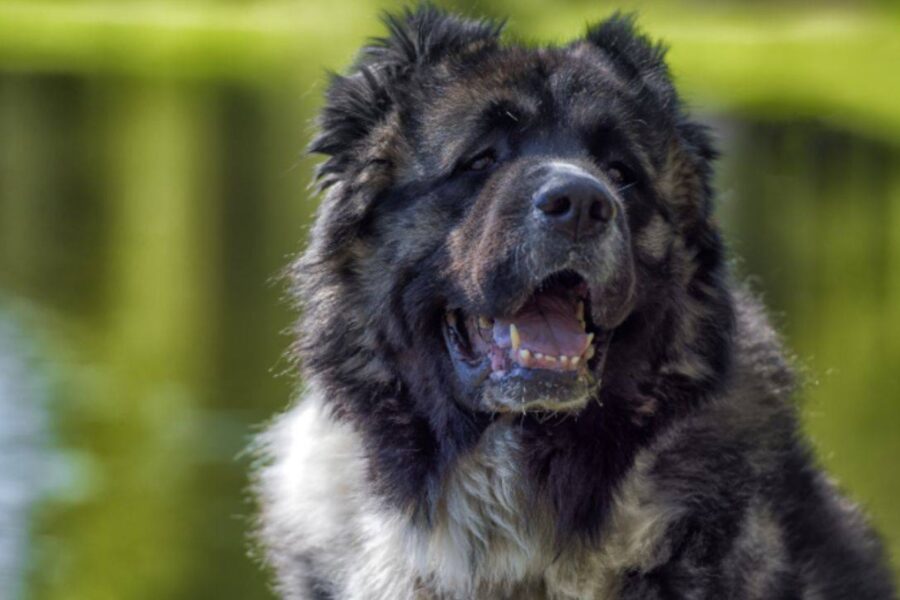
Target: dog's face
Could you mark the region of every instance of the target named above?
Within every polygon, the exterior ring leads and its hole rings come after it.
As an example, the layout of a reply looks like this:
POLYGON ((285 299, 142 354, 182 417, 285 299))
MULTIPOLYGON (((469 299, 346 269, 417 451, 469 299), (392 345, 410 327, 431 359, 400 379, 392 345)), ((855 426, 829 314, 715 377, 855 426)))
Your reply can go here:
POLYGON ((448 403, 470 414, 580 411, 609 386, 625 389, 646 374, 665 370, 684 378, 703 377, 713 371, 702 351, 670 351, 673 342, 686 349, 701 330, 702 310, 716 283, 695 280, 718 256, 718 238, 710 222, 707 180, 712 153, 702 129, 684 118, 658 48, 634 32, 630 19, 614 18, 590 30, 587 36, 566 46, 536 49, 500 45, 497 26, 461 20, 427 9, 389 21, 392 36, 365 49, 351 75, 333 80, 314 150, 330 155, 318 174, 329 193, 320 211, 312 243, 296 275, 305 309, 303 358, 308 368, 336 384, 362 389, 376 385, 410 399, 413 408, 445 422, 448 403), (674 311, 683 316, 665 323, 674 311))
POLYGON ((477 411, 579 410, 602 382, 605 359, 614 330, 631 313, 635 299, 635 264, 631 233, 640 226, 638 204, 647 204, 652 193, 647 171, 653 150, 632 123, 653 119, 653 115, 635 114, 622 97, 622 85, 613 73, 598 67, 599 51, 578 46, 554 51, 498 53, 463 78, 458 74, 424 105, 423 138, 437 153, 435 163, 421 166, 423 174, 433 170, 434 192, 429 196, 435 204, 453 209, 434 233, 446 258, 442 282, 446 299, 443 328, 446 351, 463 394, 477 411))

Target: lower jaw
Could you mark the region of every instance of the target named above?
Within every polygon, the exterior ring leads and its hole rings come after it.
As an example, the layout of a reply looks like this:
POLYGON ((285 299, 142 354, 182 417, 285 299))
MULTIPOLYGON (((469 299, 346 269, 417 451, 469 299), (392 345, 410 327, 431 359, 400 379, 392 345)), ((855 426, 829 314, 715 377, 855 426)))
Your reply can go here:
POLYGON ((560 373, 518 368, 500 378, 492 378, 485 382, 480 403, 482 410, 495 413, 574 413, 583 409, 596 394, 598 383, 594 377, 587 372, 571 373, 560 373))
POLYGON ((490 408, 489 412, 500 414, 518 415, 531 414, 575 414, 579 412, 588 404, 589 400, 585 398, 576 400, 562 402, 558 401, 537 401, 521 405, 498 404, 490 408))

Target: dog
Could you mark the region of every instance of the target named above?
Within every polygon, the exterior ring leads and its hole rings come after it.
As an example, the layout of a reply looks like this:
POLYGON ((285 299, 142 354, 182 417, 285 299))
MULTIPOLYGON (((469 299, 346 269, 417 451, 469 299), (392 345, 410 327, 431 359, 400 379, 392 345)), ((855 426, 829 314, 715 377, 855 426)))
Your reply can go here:
POLYGON ((332 77, 311 151, 326 156, 315 175, 324 196, 306 250, 290 269, 291 288, 301 311, 293 352, 304 381, 299 400, 271 424, 259 439, 259 539, 283 598, 324 600, 617 599, 895 599, 892 577, 877 537, 821 471, 799 429, 791 366, 758 300, 729 274, 724 244, 713 214, 712 166, 716 155, 709 130, 688 115, 667 71, 664 48, 641 33, 630 15, 614 14, 567 45, 530 47, 503 42, 498 22, 464 19, 427 5, 385 17, 388 35, 365 46, 347 75, 332 77))

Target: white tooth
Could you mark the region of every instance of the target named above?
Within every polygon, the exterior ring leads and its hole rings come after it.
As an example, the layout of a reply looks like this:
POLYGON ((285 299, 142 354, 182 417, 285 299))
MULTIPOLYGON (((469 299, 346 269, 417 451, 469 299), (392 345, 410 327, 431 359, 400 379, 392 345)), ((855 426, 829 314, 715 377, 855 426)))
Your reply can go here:
POLYGON ((587 350, 584 355, 585 359, 586 360, 590 360, 595 354, 595 350, 593 346, 589 346, 587 350))
POLYGON ((557 362, 557 357, 550 355, 546 355, 545 354, 544 359, 550 362, 557 362))
POLYGON ((520 336, 516 325, 511 323, 509 327, 510 337, 513 351, 518 350, 520 345, 520 336))
POLYGON ((541 352, 536 352, 534 356, 535 356, 535 358, 540 360, 545 358, 544 354, 540 353, 541 352))
POLYGON ((571 358, 571 365, 574 367, 578 365, 580 361, 580 357, 579 356, 575 356, 571 358))
POLYGON ((591 344, 593 341, 594 337, 594 333, 590 333, 587 337, 588 337, 588 344, 591 344))
POLYGON ((524 363, 527 363, 531 358, 531 354, 529 350, 525 349, 521 349, 520 351, 519 349, 519 356, 520 360, 524 363))
POLYGON ((567 367, 569 363, 569 357, 564 355, 560 355, 559 359, 561 363, 564 367, 567 367))
POLYGON ((487 318, 483 316, 479 316, 479 326, 483 329, 489 329, 493 326, 492 325, 491 321, 487 318))

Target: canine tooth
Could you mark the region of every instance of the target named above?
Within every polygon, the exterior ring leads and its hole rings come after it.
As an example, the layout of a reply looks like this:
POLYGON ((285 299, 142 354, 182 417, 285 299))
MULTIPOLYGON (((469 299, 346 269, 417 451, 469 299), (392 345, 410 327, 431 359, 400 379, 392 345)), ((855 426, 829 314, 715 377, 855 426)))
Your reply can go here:
POLYGON ((592 344, 594 337, 594 333, 590 333, 587 337, 588 337, 588 343, 589 345, 592 344))
POLYGON ((579 356, 575 356, 571 358, 571 364, 573 367, 578 365, 580 361, 580 357, 579 356))
POLYGON ((492 325, 491 321, 487 318, 483 316, 479 316, 479 321, 478 319, 479 326, 483 329, 489 329, 493 326, 492 325))
POLYGON ((595 354, 595 350, 593 346, 589 346, 584 355, 585 359, 586 360, 590 360, 595 354))
POLYGON ((531 354, 529 350, 525 349, 521 349, 520 351, 519 349, 519 358, 524 362, 528 362, 531 358, 531 354))
POLYGON ((584 305, 583 301, 578 301, 576 309, 576 314, 578 321, 584 324, 585 320, 584 315, 584 305))
POLYGON ((518 350, 520 345, 520 336, 516 325, 511 323, 509 327, 510 337, 511 342, 513 351, 518 350))

